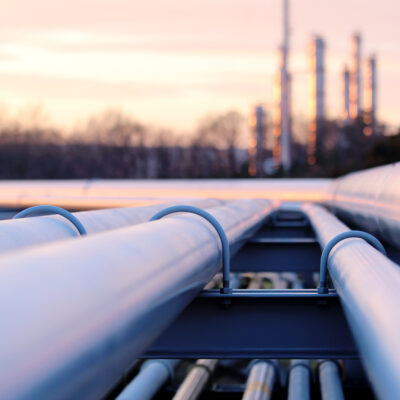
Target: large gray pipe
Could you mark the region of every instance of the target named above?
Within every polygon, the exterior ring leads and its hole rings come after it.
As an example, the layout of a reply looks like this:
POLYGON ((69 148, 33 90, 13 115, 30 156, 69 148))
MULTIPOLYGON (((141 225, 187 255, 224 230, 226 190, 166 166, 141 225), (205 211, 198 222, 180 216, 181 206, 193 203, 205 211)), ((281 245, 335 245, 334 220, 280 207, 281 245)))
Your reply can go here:
POLYGON ((345 221, 361 229, 366 230, 400 249, 400 163, 396 163, 385 166, 350 174, 334 181, 331 186, 332 199, 328 203, 339 217, 345 221))
MULTIPOLYGON (((24 247, 75 237, 78 235, 76 228, 69 221, 62 217, 58 216, 38 216, 20 219, 0 221, 0 252, 17 249, 24 247)), ((91 211, 77 212, 72 214, 82 223, 88 234, 96 233, 104 231, 141 223, 148 221, 156 212, 175 203, 169 203, 143 207, 137 207, 110 209, 91 211)), ((203 200, 189 200, 184 203, 204 208, 214 207, 223 204, 222 200, 205 199, 203 200)))
MULTIPOLYGON (((340 298, 345 314, 360 353, 362 361, 377 396, 381 399, 389 399, 400 398, 400 343, 399 339, 400 325, 400 267, 391 261, 362 239, 346 239, 335 246, 331 252, 328 261, 328 269, 335 288, 340 298)), ((309 218, 322 248, 336 235, 349 230, 346 226, 324 208, 314 205, 306 205, 301 208, 309 218)))
POLYGON ((48 203, 71 209, 84 209, 146 205, 156 202, 176 201, 180 199, 207 198, 217 198, 226 200, 255 198, 294 201, 325 201, 331 179, 239 179, 169 180, 100 180, 76 180, 68 181, 62 180, 40 181, 0 181, 0 207, 18 208, 48 203))
MULTIPOLYGON (((100 398, 114 385, 132 361, 143 353, 159 336, 162 332, 193 299, 221 267, 221 248, 219 238, 209 223, 197 216, 181 215, 168 217, 158 221, 101 233, 80 239, 50 244, 4 254, 0 261, 0 319, 2 330, 0 346, 0 399, 65 399, 100 398)), ((273 208, 270 202, 262 200, 236 202, 230 205, 214 208, 210 212, 220 222, 226 233, 232 251, 236 251, 260 225, 273 208)))

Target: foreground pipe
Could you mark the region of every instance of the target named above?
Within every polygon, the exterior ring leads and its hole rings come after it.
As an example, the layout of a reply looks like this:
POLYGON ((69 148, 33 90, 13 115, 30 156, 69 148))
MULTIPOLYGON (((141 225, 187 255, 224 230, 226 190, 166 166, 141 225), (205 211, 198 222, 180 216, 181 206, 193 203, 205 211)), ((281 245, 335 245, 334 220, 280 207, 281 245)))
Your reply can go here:
POLYGON ((326 360, 319 363, 319 376, 322 400, 343 400, 345 399, 342 387, 342 383, 340 377, 339 369, 336 363, 332 361, 326 360))
POLYGON ((274 385, 277 378, 276 375, 276 366, 272 361, 268 361, 256 360, 252 365, 246 385, 245 391, 242 398, 244 400, 270 400, 272 395, 274 385))
POLYGON ((180 360, 147 360, 142 366, 139 372, 136 376, 126 387, 116 399, 117 400, 151 400, 154 396, 168 380, 172 380, 175 368, 178 364, 180 360))
MULTIPOLYGON (((76 228, 68 221, 64 218, 59 216, 38 216, 33 218, 0 221, 0 251, 12 250, 33 245, 65 239, 79 236, 76 228)), ((158 211, 170 205, 170 204, 158 204, 153 206, 143 207, 110 209, 72 213, 82 223, 88 234, 91 234, 145 222, 158 211)), ((195 205, 199 207, 207 208, 221 205, 221 200, 210 200, 191 200, 187 204, 195 205)))
MULTIPOLYGON (((0 399, 61 399, 100 398, 112 388, 133 360, 142 354, 193 299, 221 267, 221 249, 218 237, 206 221, 196 216, 179 215, 148 223, 101 233, 83 238, 29 248, 18 253, 12 252, 2 255, 0 262, 0 320, 3 338, 0 342, 0 399)), ((228 237, 231 252, 237 251, 248 236, 253 234, 274 207, 270 202, 263 200, 237 202, 209 210, 223 227, 228 237)))
POLYGON ((310 364, 309 360, 292 360, 290 365, 288 393, 288 400, 310 400, 310 364))
MULTIPOLYGON (((346 239, 338 244, 331 252, 328 261, 328 269, 335 288, 340 298, 345 314, 358 348, 365 368, 377 396, 381 399, 389 399, 400 398, 400 342, 398 338, 400 327, 400 268, 374 248, 361 239, 346 239)), ((323 208, 315 205, 307 205, 302 208, 309 218, 322 248, 337 234, 347 231, 347 227, 335 217, 323 208)))
POLYGON ((331 186, 331 191, 334 197, 327 203, 331 205, 337 215, 345 221, 359 228, 367 231, 390 243, 400 249, 400 163, 384 166, 350 174, 334 181, 331 186))

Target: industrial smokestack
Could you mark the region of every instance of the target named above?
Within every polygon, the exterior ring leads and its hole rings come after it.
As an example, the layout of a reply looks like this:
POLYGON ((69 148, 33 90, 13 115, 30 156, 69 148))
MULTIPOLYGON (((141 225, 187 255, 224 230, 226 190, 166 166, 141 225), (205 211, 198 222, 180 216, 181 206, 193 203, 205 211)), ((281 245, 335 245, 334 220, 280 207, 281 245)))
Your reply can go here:
POLYGON ((259 104, 255 109, 250 122, 252 132, 250 141, 249 152, 249 175, 259 177, 263 176, 263 165, 266 157, 266 141, 267 121, 267 117, 266 112, 263 106, 259 104))
POLYGON ((319 136, 321 136, 323 123, 325 116, 324 91, 325 90, 324 79, 324 57, 325 43, 321 37, 315 36, 311 42, 310 47, 309 59, 310 71, 310 91, 309 104, 310 118, 309 131, 308 154, 308 163, 312 165, 316 163, 316 157, 317 143, 319 136))
POLYGON ((350 102, 349 97, 350 77, 350 73, 347 65, 345 65, 343 69, 342 82, 342 93, 343 97, 342 112, 342 116, 344 123, 348 123, 350 120, 350 102))
POLYGON ((352 56, 350 76, 350 118, 355 119, 361 117, 361 108, 362 110, 361 98, 362 94, 361 93, 361 36, 358 32, 352 36, 352 56))
POLYGON ((374 54, 368 58, 367 63, 367 75, 365 95, 365 108, 364 121, 366 125, 364 129, 364 135, 369 136, 375 134, 376 116, 376 58, 374 54))
POLYGON ((283 0, 283 43, 280 52, 280 56, 281 60, 279 73, 276 82, 280 86, 279 90, 275 90, 275 94, 279 96, 275 98, 276 112, 280 114, 274 118, 275 124, 275 129, 274 134, 275 138, 274 151, 274 156, 278 164, 282 166, 284 172, 288 172, 291 167, 291 123, 290 100, 290 76, 288 72, 289 37, 289 0, 283 0))

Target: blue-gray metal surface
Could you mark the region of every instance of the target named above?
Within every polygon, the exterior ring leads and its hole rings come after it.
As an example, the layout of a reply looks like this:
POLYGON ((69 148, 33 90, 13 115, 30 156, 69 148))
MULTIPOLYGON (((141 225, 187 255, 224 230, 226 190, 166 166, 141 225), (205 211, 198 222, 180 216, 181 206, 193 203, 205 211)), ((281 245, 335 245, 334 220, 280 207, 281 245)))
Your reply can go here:
POLYGON ((327 357, 338 358, 354 358, 359 356, 342 311, 338 297, 332 292, 328 295, 319 295, 316 290, 243 290, 233 290, 232 294, 221 297, 218 290, 205 291, 192 302, 174 322, 163 333, 160 337, 142 357, 147 358, 323 358, 327 357))
POLYGON ((246 243, 244 247, 231 259, 231 268, 232 272, 296 272, 301 273, 308 272, 310 273, 319 271, 319 267, 321 252, 318 242, 312 239, 306 238, 283 238, 282 240, 278 239, 274 240, 252 240, 246 243))
POLYGON ((288 400, 310 400, 310 393, 311 373, 310 364, 309 360, 292 360, 290 366, 288 377, 288 400))
MULTIPOLYGON (((328 262, 328 268, 334 285, 340 298, 345 314, 358 348, 365 368, 375 392, 380 399, 389 399, 400 398, 400 342, 398 338, 400 327, 400 291, 400 267, 390 260, 362 239, 349 239, 338 244, 331 253, 328 262)), ((322 248, 334 237, 340 233, 348 231, 347 227, 334 216, 320 206, 308 205, 301 207, 307 214, 315 230, 322 248)))
POLYGON ((161 388, 166 383, 173 380, 175 367, 179 364, 179 360, 147 360, 141 367, 139 372, 136 376, 117 397, 116 400, 151 400, 154 396, 161 388))
MULTIPOLYGON (((40 246, 2 255, 0 273, 0 320, 2 328, 2 339, 0 343, 0 397, 6 399, 58 399, 99 398, 109 391, 133 360, 142 354, 188 305, 220 268, 221 248, 217 235, 207 222, 196 216, 184 215, 101 233, 83 238, 40 246)), ((252 234, 272 209, 271 202, 260 200, 236 202, 228 206, 218 207, 210 211, 226 231, 232 251, 237 251, 248 236, 252 234)))
POLYGON ((323 360, 319 365, 319 377, 321 393, 322 400, 345 400, 338 366, 335 362, 328 360, 323 360))

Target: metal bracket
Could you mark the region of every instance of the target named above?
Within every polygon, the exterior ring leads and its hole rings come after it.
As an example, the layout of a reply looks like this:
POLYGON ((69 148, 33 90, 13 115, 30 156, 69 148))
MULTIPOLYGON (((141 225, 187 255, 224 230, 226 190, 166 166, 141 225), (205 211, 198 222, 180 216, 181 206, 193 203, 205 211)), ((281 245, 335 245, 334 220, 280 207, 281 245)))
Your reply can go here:
POLYGON ((230 254, 229 243, 225 232, 220 223, 211 214, 204 210, 193 206, 185 205, 177 205, 175 206, 168 207, 156 213, 149 221, 154 221, 160 219, 165 216, 173 213, 182 212, 186 212, 195 214, 200 216, 207 220, 216 230, 220 238, 222 246, 222 253, 223 275, 223 286, 220 290, 220 294, 228 294, 232 293, 232 289, 230 286, 230 254))
POLYGON ((359 238, 363 239, 373 246, 384 255, 386 256, 386 252, 384 247, 378 239, 372 235, 366 232, 362 231, 352 230, 354 231, 347 231, 339 234, 329 241, 323 250, 321 257, 320 266, 320 283, 318 289, 318 294, 324 294, 328 293, 328 288, 326 283, 326 279, 328 258, 330 253, 334 246, 344 239, 353 238, 359 238))
POLYGON ((66 210, 62 208, 56 206, 48 205, 37 205, 39 206, 34 206, 23 210, 15 215, 12 219, 18 219, 34 215, 38 216, 41 215, 51 215, 56 214, 62 216, 71 222, 75 227, 78 231, 81 236, 87 235, 87 231, 79 220, 73 214, 66 210))

